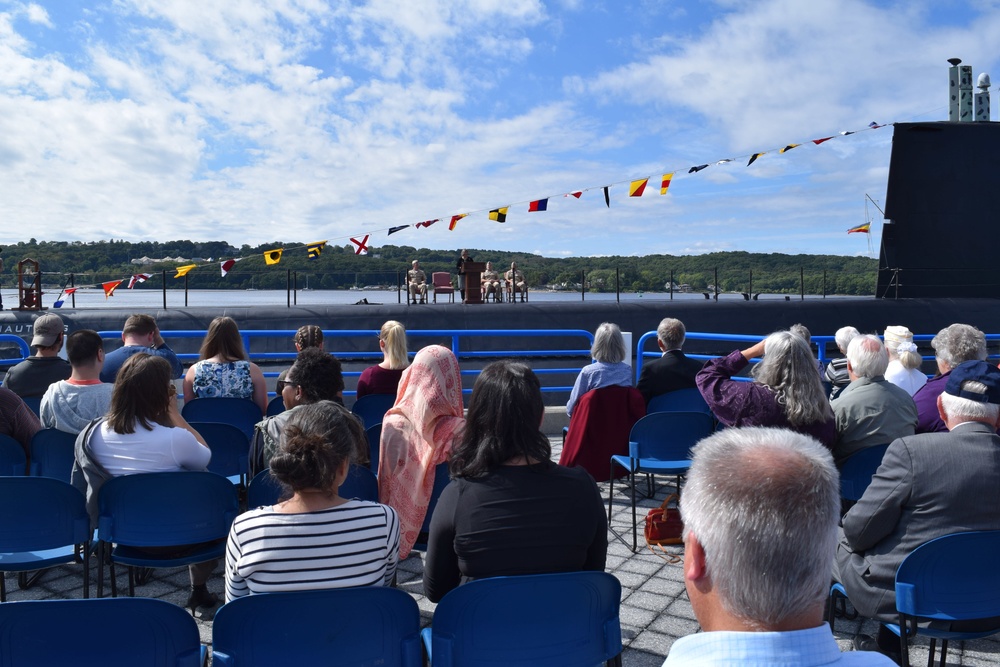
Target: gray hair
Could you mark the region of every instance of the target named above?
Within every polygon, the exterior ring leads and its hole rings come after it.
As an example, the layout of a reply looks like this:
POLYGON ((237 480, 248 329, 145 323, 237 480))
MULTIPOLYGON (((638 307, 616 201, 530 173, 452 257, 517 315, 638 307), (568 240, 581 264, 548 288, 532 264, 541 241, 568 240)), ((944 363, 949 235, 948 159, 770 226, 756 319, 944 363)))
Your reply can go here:
POLYGON ((971 325, 956 323, 941 330, 931 341, 931 345, 935 352, 935 356, 952 368, 966 361, 977 360, 985 360, 987 355, 986 342, 984 333, 971 325))
POLYGON ((811 332, 806 326, 800 323, 797 323, 788 328, 790 332, 800 337, 809 345, 811 344, 811 332))
POLYGON ((765 353, 762 361, 753 368, 752 375, 756 381, 766 386, 774 392, 779 403, 783 405, 786 417, 793 426, 799 427, 832 417, 832 410, 822 385, 814 356, 803 338, 789 331, 781 331, 771 334, 765 341, 765 353))
POLYGON ((830 452, 811 437, 781 428, 729 428, 700 441, 692 450, 693 460, 680 501, 685 541, 692 533, 704 550, 707 571, 725 609, 754 628, 763 631, 822 605, 828 592, 840 513, 839 477, 830 452))
POLYGON ((679 349, 684 345, 686 334, 686 330, 684 325, 680 320, 673 318, 664 318, 657 328, 657 337, 666 350, 679 349))
POLYGON ((604 322, 597 328, 593 345, 591 349, 591 356, 599 362, 610 363, 619 363, 625 360, 628 353, 620 328, 616 324, 604 322))
MULTIPOLYGON (((942 408, 949 418, 956 421, 977 421, 995 424, 1000 416, 1000 404, 980 402, 942 392, 940 395, 942 400, 942 408)), ((987 390, 986 385, 974 380, 966 380, 962 385, 962 390, 979 394, 985 394, 987 390)))
POLYGON ((841 353, 846 354, 848 346, 853 339, 860 335, 860 332, 854 326, 846 326, 837 330, 835 334, 835 341, 841 353))
POLYGON ((889 362, 888 352, 880 339, 873 335, 859 335, 850 342, 847 351, 847 358, 855 375, 860 377, 871 378, 884 375, 889 362))

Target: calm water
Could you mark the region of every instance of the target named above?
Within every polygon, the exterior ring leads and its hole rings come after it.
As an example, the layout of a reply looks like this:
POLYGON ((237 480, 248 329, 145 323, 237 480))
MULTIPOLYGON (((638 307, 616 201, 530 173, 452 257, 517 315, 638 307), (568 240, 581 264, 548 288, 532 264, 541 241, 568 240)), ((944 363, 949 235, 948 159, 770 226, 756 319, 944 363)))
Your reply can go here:
MULTIPOLYGON (((265 305, 287 305, 287 293, 282 290, 189 290, 187 304, 191 307, 241 307, 265 305)), ((80 289, 75 294, 76 309, 99 308, 163 308, 163 296, 160 290, 130 290, 119 288, 112 297, 106 299, 101 289, 80 289)), ((300 290, 293 298, 293 304, 304 305, 349 305, 366 298, 370 304, 399 304, 396 291, 369 290, 300 290)), ((531 291, 529 295, 530 302, 581 302, 581 297, 579 292, 561 292, 531 291)), ((669 293, 624 293, 619 296, 622 303, 651 301, 664 302, 670 299, 669 293)), ((167 308, 181 308, 185 306, 184 292, 180 290, 167 290, 167 308)), ((612 302, 617 299, 614 293, 586 293, 585 302, 612 302)), ((674 300, 705 300, 701 293, 675 294, 674 300)), ((51 308, 58 292, 43 295, 43 305, 51 308)), ((740 294, 720 294, 719 300, 742 300, 740 294)), ((762 295, 759 300, 784 300, 784 295, 762 295)), ((72 297, 64 297, 63 309, 73 307, 72 297)), ((12 306, 15 301, 15 295, 9 293, 4 295, 12 306)), ((438 303, 447 302, 447 296, 443 296, 438 303)), ((811 300, 823 297, 806 295, 811 300)))

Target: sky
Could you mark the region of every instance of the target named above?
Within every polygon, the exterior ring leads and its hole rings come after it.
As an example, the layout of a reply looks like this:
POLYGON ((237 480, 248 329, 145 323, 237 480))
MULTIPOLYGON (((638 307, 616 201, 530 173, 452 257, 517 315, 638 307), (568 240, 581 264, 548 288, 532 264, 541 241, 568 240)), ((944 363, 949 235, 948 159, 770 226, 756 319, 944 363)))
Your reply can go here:
POLYGON ((906 0, 894 3, 853 0, 230 0, 166 0, 42 1, 0 0, 0 241, 225 240, 234 245, 326 241, 342 245, 370 233, 370 247, 388 244, 443 249, 467 247, 529 252, 551 257, 730 251, 869 255, 869 239, 877 253, 882 220, 874 206, 871 238, 845 231, 866 221, 866 194, 883 206, 894 123, 948 119, 948 57, 999 76, 1000 1, 906 0), (629 181, 649 177, 643 197, 629 197, 629 181), (489 220, 488 210, 508 206, 506 223, 489 220), (546 212, 529 212, 529 201, 549 198, 546 212), (675 173, 666 196, 659 193, 664 173, 675 173), (424 229, 411 226, 430 218, 442 221, 424 229), (450 217, 470 213, 449 232, 450 217), (388 228, 412 225, 388 237, 388 228))

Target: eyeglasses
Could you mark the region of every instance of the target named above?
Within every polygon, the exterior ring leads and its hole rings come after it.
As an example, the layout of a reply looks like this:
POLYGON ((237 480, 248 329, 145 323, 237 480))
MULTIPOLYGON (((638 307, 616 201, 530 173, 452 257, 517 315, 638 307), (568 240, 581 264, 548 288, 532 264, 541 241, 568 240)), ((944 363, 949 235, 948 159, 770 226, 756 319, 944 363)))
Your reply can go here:
POLYGON ((286 380, 282 381, 276 381, 276 393, 281 394, 285 387, 296 387, 301 385, 293 381, 286 380))

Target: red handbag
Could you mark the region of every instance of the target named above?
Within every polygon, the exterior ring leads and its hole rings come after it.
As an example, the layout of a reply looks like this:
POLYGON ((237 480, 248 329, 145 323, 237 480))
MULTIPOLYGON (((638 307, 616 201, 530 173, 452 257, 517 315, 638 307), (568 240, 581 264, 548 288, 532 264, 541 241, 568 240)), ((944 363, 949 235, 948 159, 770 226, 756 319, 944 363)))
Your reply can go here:
POLYGON ((678 494, 672 494, 667 497, 659 508, 650 509, 645 520, 645 539, 649 545, 675 545, 683 543, 683 532, 684 526, 678 506, 679 498, 678 494))

